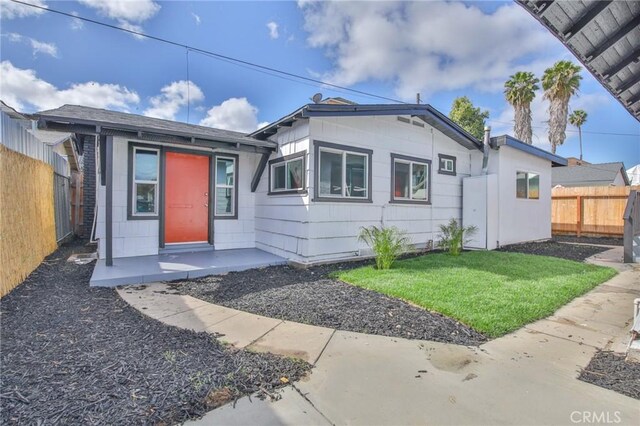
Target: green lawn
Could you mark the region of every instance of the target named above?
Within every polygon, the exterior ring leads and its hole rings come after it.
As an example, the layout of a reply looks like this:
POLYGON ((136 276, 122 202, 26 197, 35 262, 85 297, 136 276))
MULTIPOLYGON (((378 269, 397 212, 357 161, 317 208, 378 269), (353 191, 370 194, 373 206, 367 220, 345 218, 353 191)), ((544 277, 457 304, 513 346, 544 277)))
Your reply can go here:
POLYGON ((491 337, 497 337, 517 329, 530 322, 551 315, 561 306, 617 274, 613 269, 556 258, 515 253, 478 251, 462 253, 459 257, 439 253, 398 261, 391 270, 377 270, 370 266, 336 273, 335 277, 345 282, 402 299, 430 310, 436 311, 458 320, 491 337))

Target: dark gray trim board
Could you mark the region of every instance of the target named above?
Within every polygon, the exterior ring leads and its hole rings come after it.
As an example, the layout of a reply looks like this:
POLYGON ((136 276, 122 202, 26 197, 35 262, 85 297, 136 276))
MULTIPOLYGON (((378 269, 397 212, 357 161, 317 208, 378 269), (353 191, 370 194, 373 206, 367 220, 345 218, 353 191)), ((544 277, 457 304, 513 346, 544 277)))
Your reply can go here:
POLYGON ((457 158, 454 156, 442 154, 438 154, 438 173, 444 175, 456 176, 457 168, 457 158), (452 160, 453 162, 453 172, 442 169, 441 168, 443 159, 448 160, 452 160))
MULTIPOLYGON (((217 157, 230 158, 234 158, 235 160, 234 192, 234 215, 232 216, 216 215, 215 212, 216 207, 215 204, 215 194, 213 198, 214 202, 212 207, 214 212, 214 220, 231 220, 238 219, 238 207, 239 167, 239 154, 231 154, 218 152, 214 152, 213 156, 214 156, 213 162, 217 169, 217 157)), ((213 190, 216 191, 215 177, 216 175, 214 174, 213 186, 213 190)), ((214 173, 217 173, 217 170, 214 170, 214 173)))
POLYGON ((113 166, 113 137, 106 137, 104 141, 105 149, 105 172, 106 176, 105 183, 105 236, 105 248, 106 266, 113 266, 113 254, 112 250, 113 244, 113 166))
POLYGON ((312 201, 317 202, 359 203, 372 203, 372 162, 373 150, 350 146, 315 140, 313 141, 314 151, 314 197, 312 201), (368 156, 368 161, 367 194, 367 198, 325 197, 319 196, 319 176, 320 148, 326 148, 365 154, 368 156))
POLYGON ((525 143, 514 138, 508 135, 500 135, 502 136, 492 137, 490 142, 492 147, 498 149, 502 146, 505 145, 529 154, 548 160, 552 162, 552 166, 566 166, 568 162, 565 158, 562 157, 539 148, 525 143))
POLYGON ((268 162, 268 190, 267 194, 272 196, 298 194, 307 194, 307 183, 306 181, 307 169, 306 165, 307 151, 303 149, 303 151, 285 156, 280 157, 273 159, 268 162), (292 160, 296 160, 301 158, 303 162, 302 189, 297 189, 276 191, 272 191, 272 166, 277 164, 286 162, 292 160))
POLYGON ((160 175, 163 174, 161 158, 164 156, 162 148, 162 145, 143 144, 135 142, 128 142, 128 149, 127 172, 127 220, 158 220, 160 215, 160 192, 164 192, 161 188, 161 180, 160 175), (143 215, 139 216, 133 214, 133 180, 134 157, 133 159, 134 148, 140 148, 144 149, 157 150, 159 158, 158 179, 158 206, 158 212, 153 215, 143 215))
POLYGON ((390 155, 391 163, 390 170, 391 168, 390 183, 390 204, 400 204, 425 205, 431 205, 431 191, 432 169, 432 161, 428 159, 409 156, 392 153, 390 155), (426 164, 427 166, 427 200, 424 201, 420 200, 409 200, 403 199, 395 200, 395 160, 401 160, 426 164))
POLYGON ((269 159, 271 153, 262 153, 259 163, 254 173, 251 184, 251 193, 256 191, 269 159))
POLYGON ((263 140, 276 133, 278 128, 289 124, 298 119, 306 119, 312 117, 365 116, 380 116, 384 115, 409 116, 417 117, 451 138, 458 143, 468 149, 483 149, 482 143, 440 112, 428 104, 365 104, 347 105, 325 104, 307 104, 290 114, 248 136, 263 140))

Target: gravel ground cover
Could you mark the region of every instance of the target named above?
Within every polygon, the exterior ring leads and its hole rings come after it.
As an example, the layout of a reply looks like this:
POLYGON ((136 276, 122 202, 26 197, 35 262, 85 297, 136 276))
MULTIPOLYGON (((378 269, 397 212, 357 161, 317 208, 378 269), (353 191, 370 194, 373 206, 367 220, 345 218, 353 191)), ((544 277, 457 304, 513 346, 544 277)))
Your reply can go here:
POLYGON ((329 276, 336 271, 359 267, 370 262, 354 262, 338 264, 323 265, 301 270, 285 266, 279 266, 232 273, 222 276, 211 276, 200 279, 173 282, 172 287, 179 292, 213 303, 269 317, 350 331, 396 337, 429 340, 466 345, 479 345, 488 339, 484 336, 463 324, 441 314, 430 312, 397 299, 341 282, 329 276))
POLYGON ((580 380, 609 389, 636 399, 640 399, 640 363, 625 362, 625 356, 623 355, 605 351, 599 351, 594 356, 587 367, 583 369, 579 377, 580 380))
POLYGON ((599 237, 584 237, 566 236, 558 235, 553 237, 553 240, 559 242, 572 243, 593 244, 602 245, 619 246, 623 246, 623 238, 599 237))
POLYGON ((542 242, 533 242, 510 245, 501 247, 499 251, 522 253, 555 257, 582 262, 587 258, 610 249, 606 247, 602 247, 561 243, 556 241, 544 241, 542 242))
POLYGON ((89 287, 88 282, 94 265, 76 265, 65 261, 71 253, 87 251, 82 242, 76 241, 61 248, 49 257, 18 287, 2 299, 0 310, 0 333, 2 348, 0 356, 0 424, 164 424, 174 424, 200 416, 209 410, 244 395, 258 391, 270 396, 284 382, 297 380, 309 371, 310 366, 303 362, 267 354, 257 354, 224 346, 210 335, 174 328, 145 317, 119 298, 113 289, 89 287))

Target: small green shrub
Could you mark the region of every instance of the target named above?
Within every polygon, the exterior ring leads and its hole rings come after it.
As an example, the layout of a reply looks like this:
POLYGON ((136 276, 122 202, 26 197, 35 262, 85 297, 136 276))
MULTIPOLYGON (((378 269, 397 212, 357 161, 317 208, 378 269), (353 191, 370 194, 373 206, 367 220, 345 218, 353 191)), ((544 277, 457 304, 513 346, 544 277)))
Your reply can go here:
POLYGON ((390 269, 394 262, 401 254, 412 250, 411 240, 404 232, 395 227, 381 227, 371 226, 366 228, 362 227, 359 236, 359 240, 364 241, 373 251, 375 255, 376 267, 381 270, 390 269))
POLYGON ((459 224, 456 219, 452 218, 447 225, 440 225, 441 238, 438 244, 439 247, 449 252, 450 255, 457 256, 461 253, 463 246, 471 240, 469 237, 473 236, 477 231, 477 227, 475 226, 464 227, 459 224))

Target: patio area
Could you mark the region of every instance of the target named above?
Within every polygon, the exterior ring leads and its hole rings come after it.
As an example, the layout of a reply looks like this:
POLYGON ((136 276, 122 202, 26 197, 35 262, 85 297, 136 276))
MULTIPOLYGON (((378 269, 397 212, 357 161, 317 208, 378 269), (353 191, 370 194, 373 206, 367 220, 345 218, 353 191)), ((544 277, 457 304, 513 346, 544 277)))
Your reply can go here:
POLYGON ((91 286, 111 287, 129 284, 139 284, 180 279, 195 278, 210 275, 224 274, 228 272, 286 264, 286 259, 255 248, 245 249, 220 250, 178 253, 170 253, 155 255, 113 259, 113 266, 107 267, 104 259, 99 259, 96 263, 90 282, 91 286))

